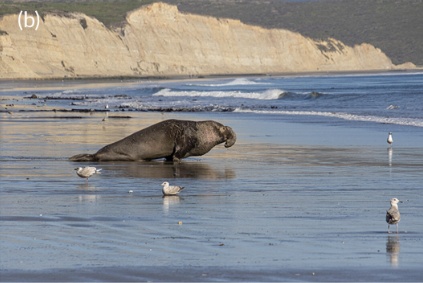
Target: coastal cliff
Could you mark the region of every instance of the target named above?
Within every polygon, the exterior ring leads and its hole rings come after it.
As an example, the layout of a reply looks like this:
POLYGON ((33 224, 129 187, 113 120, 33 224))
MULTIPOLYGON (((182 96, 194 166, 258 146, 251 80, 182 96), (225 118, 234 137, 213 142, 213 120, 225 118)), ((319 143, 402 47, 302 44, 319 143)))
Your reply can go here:
MULTIPOLYGON (((190 76, 220 74, 245 74, 301 72, 337 71, 388 70, 397 68, 380 49, 365 43, 351 47, 335 39, 318 41, 305 37, 300 34, 280 29, 268 29, 244 24, 238 20, 220 19, 204 16, 180 13, 177 7, 162 3, 157 3, 142 7, 128 14, 125 25, 114 30, 109 29, 96 19, 77 13, 62 15, 48 14, 42 17, 38 30, 26 29, 20 30, 18 24, 18 15, 7 15, 0 19, 0 79, 31 79, 134 76, 190 76)), ((410 63, 407 67, 414 67, 410 63)))

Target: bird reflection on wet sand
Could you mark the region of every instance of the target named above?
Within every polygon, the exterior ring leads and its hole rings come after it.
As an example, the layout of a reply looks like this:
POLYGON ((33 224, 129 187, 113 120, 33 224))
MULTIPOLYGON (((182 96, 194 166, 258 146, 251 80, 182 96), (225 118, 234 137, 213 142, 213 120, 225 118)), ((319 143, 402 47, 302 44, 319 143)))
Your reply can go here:
POLYGON ((169 215, 168 214, 172 205, 173 206, 180 204, 181 198, 181 197, 176 195, 174 196, 169 196, 163 197, 163 213, 164 211, 165 215, 169 215))
POLYGON ((390 168, 392 165, 393 150, 392 147, 390 147, 387 149, 388 155, 388 164, 390 168))
POLYGON ((99 189, 96 186, 89 183, 81 183, 83 184, 78 184, 77 187, 79 190, 88 191, 95 191, 99 189))
POLYGON ((387 237, 386 248, 386 252, 388 257, 389 255, 389 260, 392 267, 397 267, 399 264, 400 243, 400 240, 398 235, 390 235, 387 237))
POLYGON ((92 194, 90 195, 79 195, 78 197, 78 201, 81 203, 96 203, 101 197, 101 196, 96 194, 92 194))

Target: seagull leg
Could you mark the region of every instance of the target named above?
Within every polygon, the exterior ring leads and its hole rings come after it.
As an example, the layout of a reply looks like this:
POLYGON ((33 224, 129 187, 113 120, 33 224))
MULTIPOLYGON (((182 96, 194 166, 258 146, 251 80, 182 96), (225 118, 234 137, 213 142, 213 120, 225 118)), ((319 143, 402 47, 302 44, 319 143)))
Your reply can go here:
POLYGON ((388 235, 390 232, 390 225, 388 223, 388 235))
POLYGON ((398 230, 398 222, 396 225, 397 231, 397 235, 399 233, 398 230))

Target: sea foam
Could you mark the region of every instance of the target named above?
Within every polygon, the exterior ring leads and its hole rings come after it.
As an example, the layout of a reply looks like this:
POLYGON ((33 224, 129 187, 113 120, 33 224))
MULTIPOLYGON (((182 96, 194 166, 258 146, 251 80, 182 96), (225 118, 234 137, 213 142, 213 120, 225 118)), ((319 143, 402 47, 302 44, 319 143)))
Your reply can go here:
POLYGON ((267 90, 260 92, 252 92, 230 91, 178 91, 172 90, 168 88, 165 88, 152 95, 154 96, 173 97, 208 97, 225 98, 229 97, 238 98, 254 99, 265 100, 272 100, 279 99, 283 97, 285 93, 283 90, 277 89, 273 89, 267 90))
POLYGON ((235 79, 225 83, 212 83, 206 84, 208 83, 194 84, 189 84, 193 86, 213 87, 217 87, 234 86, 253 85, 264 85, 269 83, 262 82, 258 82, 244 78, 237 78, 235 79))
POLYGON ((423 120, 414 118, 404 118, 384 117, 368 115, 359 115, 340 112, 311 111, 282 111, 262 110, 258 110, 244 109, 236 108, 233 112, 246 113, 266 114, 281 115, 288 115, 311 116, 320 116, 340 119, 352 121, 369 122, 388 124, 394 124, 408 126, 423 127, 423 120))

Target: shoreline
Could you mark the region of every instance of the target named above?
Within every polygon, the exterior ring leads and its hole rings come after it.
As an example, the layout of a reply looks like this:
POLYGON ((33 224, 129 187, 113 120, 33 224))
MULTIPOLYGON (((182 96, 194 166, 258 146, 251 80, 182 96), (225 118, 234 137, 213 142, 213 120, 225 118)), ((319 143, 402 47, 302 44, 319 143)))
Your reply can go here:
POLYGON ((423 73, 423 67, 417 67, 412 69, 391 69, 387 70, 383 69, 369 70, 364 70, 326 71, 302 72, 288 72, 266 73, 250 73, 218 74, 196 75, 173 75, 153 76, 149 75, 141 76, 97 76, 71 77, 57 77, 35 78, 0 78, 0 82, 14 82, 41 81, 39 82, 48 81, 54 82, 57 81, 67 82, 90 81, 98 82, 105 81, 143 81, 165 81, 188 80, 197 80, 223 78, 254 77, 280 77, 313 76, 354 75, 379 74, 390 73, 423 73))

